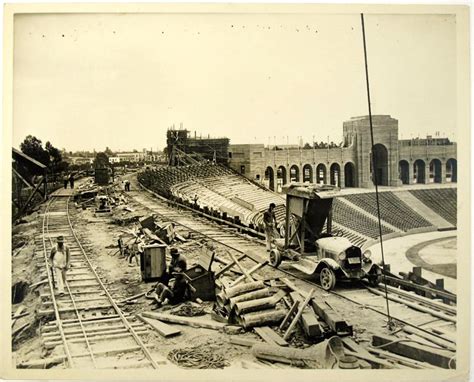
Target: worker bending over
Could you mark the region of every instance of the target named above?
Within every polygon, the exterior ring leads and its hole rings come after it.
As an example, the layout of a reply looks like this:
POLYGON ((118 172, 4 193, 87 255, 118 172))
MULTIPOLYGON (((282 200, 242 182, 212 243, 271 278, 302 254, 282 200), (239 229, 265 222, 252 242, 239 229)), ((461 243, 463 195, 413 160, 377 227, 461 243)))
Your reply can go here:
POLYGON ((64 237, 60 235, 57 239, 57 244, 51 250, 49 258, 53 273, 56 280, 56 284, 60 295, 64 295, 64 288, 66 284, 66 273, 70 266, 70 254, 69 247, 64 244, 64 237))
POLYGON ((264 212, 263 218, 265 227, 266 247, 268 253, 271 250, 273 241, 275 236, 276 226, 277 222, 276 221, 276 217, 275 215, 274 210, 276 206, 273 202, 269 206, 268 210, 264 212))

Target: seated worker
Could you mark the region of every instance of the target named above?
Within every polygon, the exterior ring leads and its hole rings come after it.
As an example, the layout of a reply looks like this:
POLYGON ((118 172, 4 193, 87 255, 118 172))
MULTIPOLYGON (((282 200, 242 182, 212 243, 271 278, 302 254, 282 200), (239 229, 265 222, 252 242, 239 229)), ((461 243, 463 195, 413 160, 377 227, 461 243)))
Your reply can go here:
POLYGON ((174 305, 178 304, 185 301, 190 298, 192 292, 195 292, 195 288, 190 285, 184 274, 180 268, 176 267, 176 272, 172 274, 173 278, 169 282, 169 286, 162 283, 156 283, 153 299, 154 297, 156 304, 156 309, 167 303, 174 305))
POLYGON ((187 261, 185 257, 179 253, 178 248, 171 248, 170 250, 171 260, 167 272, 164 273, 160 280, 163 284, 167 285, 169 280, 171 279, 173 273, 176 273, 178 268, 180 269, 180 272, 185 272, 187 269, 187 261))

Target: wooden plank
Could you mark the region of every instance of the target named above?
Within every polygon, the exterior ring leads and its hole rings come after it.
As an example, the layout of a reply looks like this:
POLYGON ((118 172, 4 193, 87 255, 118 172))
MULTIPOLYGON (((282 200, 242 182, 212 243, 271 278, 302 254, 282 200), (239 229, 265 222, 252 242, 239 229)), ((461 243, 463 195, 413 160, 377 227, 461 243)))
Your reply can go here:
MULTIPOLYGON (((299 305, 299 301, 294 301, 294 302, 290 309, 288 313, 280 325, 279 329, 282 330, 286 325, 291 317, 296 311, 299 305)), ((285 301, 286 303, 286 300, 285 301)))
POLYGON ((144 322, 150 325, 154 329, 162 336, 166 338, 180 334, 181 332, 180 330, 160 321, 152 318, 143 317, 142 315, 138 314, 137 317, 144 322))
MULTIPOLYGON (((317 316, 312 308, 312 307, 307 306, 304 310, 301 316, 300 321, 301 326, 306 335, 310 338, 317 337, 321 337, 323 334, 323 330, 322 330, 317 316)), ((302 297, 296 292, 293 292, 289 294, 293 301, 297 301, 301 304, 303 301, 302 297)))
MULTIPOLYGON (((352 335, 353 330, 352 325, 350 325, 344 320, 340 314, 336 312, 323 300, 316 297, 312 297, 311 304, 315 312, 337 335, 342 336, 352 335)), ((300 295, 305 296, 305 292, 295 286, 292 282, 285 278, 280 280, 285 283, 288 287, 294 291, 298 292, 300 295)))
POLYGON ((315 289, 311 289, 304 301, 300 306, 293 320, 290 324, 288 328, 283 337, 283 339, 287 340, 289 336, 303 313, 304 308, 305 308, 311 299, 315 291, 315 289))
POLYGON ((145 295, 146 293, 147 292, 142 292, 144 293, 141 293, 128 297, 117 302, 117 304, 120 304, 125 303, 129 301, 137 299, 145 295))
POLYGON ((397 363, 397 365, 402 365, 408 367, 412 369, 437 369, 437 367, 427 363, 421 362, 390 352, 379 349, 371 348, 370 346, 369 351, 383 358, 397 363))
POLYGON ((384 276, 387 280, 397 285, 398 286, 402 286, 410 288, 415 291, 418 291, 427 293, 431 293, 447 300, 454 302, 457 300, 457 296, 449 292, 436 289, 416 284, 410 281, 397 278, 389 276, 384 276))
POLYGON ((251 347, 256 344, 263 343, 260 341, 252 340, 244 338, 237 336, 231 336, 229 337, 229 341, 231 344, 249 347, 251 347))
POLYGON ((17 309, 13 315, 12 319, 11 328, 13 328, 16 322, 19 317, 24 311, 26 309, 25 306, 21 305, 21 306, 17 308, 17 309))
MULTIPOLYGON (((265 260, 264 262, 256 264, 256 265, 249 270, 248 269, 248 274, 251 275, 255 272, 263 267, 268 264, 268 260, 265 260)), ((244 275, 243 275, 239 277, 229 285, 232 287, 236 285, 244 280, 246 276, 244 275)))
POLYGON ((372 345, 377 348, 378 347, 382 350, 387 350, 393 353, 413 359, 417 361, 430 363, 429 364, 447 369, 456 367, 455 353, 446 350, 430 347, 413 342, 412 341, 408 342, 403 341, 404 339, 391 336, 390 337, 382 335, 373 335, 372 340, 372 345))
POLYGON ((250 282, 255 281, 254 279, 248 272, 240 263, 234 255, 230 252, 228 252, 229 255, 233 261, 242 272, 249 281, 250 282))
MULTIPOLYGON (((446 311, 453 314, 457 314, 457 310, 456 306, 450 305, 430 299, 426 297, 418 295, 413 292, 409 292, 396 288, 387 285, 387 290, 396 294, 412 299, 421 303, 429 306, 432 308, 446 311)), ((376 288, 383 291, 383 287, 376 288)))
POLYGON ((164 313, 148 312, 143 312, 141 313, 144 317, 156 319, 162 321, 194 327, 206 328, 216 330, 221 330, 226 324, 209 320, 203 318, 193 317, 185 317, 168 314, 164 313))
POLYGON ((254 330, 259 336, 267 342, 267 343, 272 344, 279 346, 288 346, 288 343, 282 338, 273 330, 270 327, 266 326, 264 327, 255 327, 254 330))
MULTIPOLYGON (((214 259, 224 264, 226 264, 223 268, 219 270, 215 273, 215 277, 216 279, 222 274, 228 270, 229 270, 236 265, 235 264, 232 260, 232 262, 229 262, 225 261, 216 255, 215 255, 214 259)), ((247 256, 244 255, 240 255, 237 260, 241 260, 247 256)), ((235 271, 233 272, 237 272, 239 271, 235 271)))
POLYGON ((345 350, 345 354, 352 355, 376 365, 388 369, 394 368, 392 364, 382 359, 377 358, 371 354, 363 347, 355 342, 352 338, 348 337, 342 337, 341 339, 344 344, 350 351, 345 350))
POLYGON ((412 327, 406 325, 403 327, 403 331, 407 333, 416 335, 432 343, 433 344, 440 346, 448 350, 455 351, 456 351, 456 346, 450 340, 441 338, 438 336, 433 335, 412 327))
MULTIPOLYGON (((456 316, 448 315, 420 305, 418 304, 412 303, 406 300, 394 296, 388 295, 388 299, 403 304, 421 312, 427 313, 435 317, 437 317, 447 321, 450 321, 456 323, 457 321, 456 316)), ((378 290, 373 288, 367 287, 368 290, 375 294, 386 297, 384 293, 378 290)))

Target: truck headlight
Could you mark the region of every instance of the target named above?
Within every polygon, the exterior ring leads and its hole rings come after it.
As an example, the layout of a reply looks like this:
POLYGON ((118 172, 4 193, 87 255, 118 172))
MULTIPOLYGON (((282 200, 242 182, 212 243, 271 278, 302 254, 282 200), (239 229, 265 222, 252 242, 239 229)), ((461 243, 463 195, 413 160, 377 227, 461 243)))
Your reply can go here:
POLYGON ((342 261, 346 259, 346 254, 343 252, 339 254, 338 257, 339 260, 342 261))

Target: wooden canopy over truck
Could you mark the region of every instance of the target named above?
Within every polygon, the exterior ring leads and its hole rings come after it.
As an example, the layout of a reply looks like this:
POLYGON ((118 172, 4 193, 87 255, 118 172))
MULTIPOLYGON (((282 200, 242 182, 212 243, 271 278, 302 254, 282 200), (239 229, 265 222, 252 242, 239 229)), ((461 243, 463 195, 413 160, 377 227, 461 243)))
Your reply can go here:
POLYGON ((354 280, 368 277, 369 282, 376 285, 380 281, 381 273, 380 268, 370 260, 370 253, 362 253, 360 248, 354 245, 346 238, 332 235, 332 206, 334 197, 338 196, 339 190, 336 186, 326 185, 294 183, 284 186, 283 190, 286 195, 286 216, 284 228, 285 235, 284 239, 273 239, 273 247, 270 253, 270 263, 276 267, 285 259, 293 260, 294 267, 309 275, 318 274, 323 289, 330 290, 335 286, 337 279, 343 279, 354 280))

